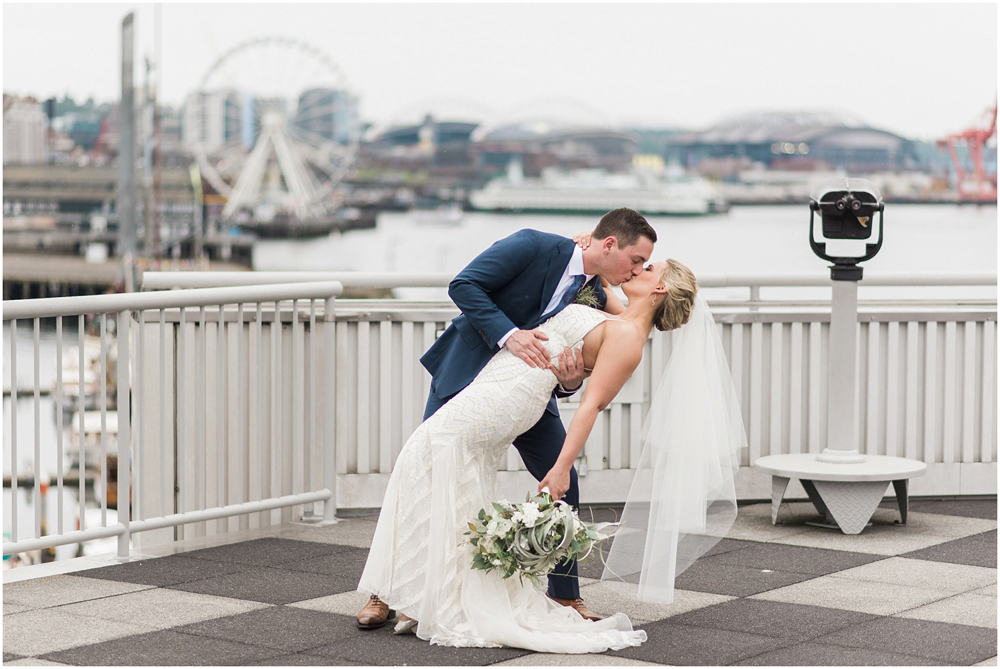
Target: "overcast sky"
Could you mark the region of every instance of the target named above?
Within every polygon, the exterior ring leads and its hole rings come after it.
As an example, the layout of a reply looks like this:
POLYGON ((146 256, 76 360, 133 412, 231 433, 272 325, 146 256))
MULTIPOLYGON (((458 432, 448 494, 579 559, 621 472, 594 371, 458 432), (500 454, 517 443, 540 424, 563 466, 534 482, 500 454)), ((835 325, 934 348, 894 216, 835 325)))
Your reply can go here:
MULTIPOLYGON (((994 102, 997 92, 997 4, 519 4, 167 4, 161 5, 162 98, 177 105, 198 85, 212 63, 243 42, 256 37, 291 37, 320 49, 333 61, 359 99, 363 120, 386 123, 424 109, 460 116, 493 115, 500 118, 561 113, 617 124, 702 129, 729 117, 755 111, 831 110, 849 113, 876 127, 917 139, 931 140, 967 128, 994 102)), ((3 91, 43 98, 68 92, 78 99, 116 100, 120 90, 120 24, 127 12, 136 11, 137 61, 153 54, 154 16, 153 4, 3 4, 3 91)), ((239 66, 241 77, 294 79, 312 77, 311 55, 273 56, 280 61, 271 71, 245 54, 239 66)), ((141 83, 144 71, 137 65, 136 80, 141 83)))

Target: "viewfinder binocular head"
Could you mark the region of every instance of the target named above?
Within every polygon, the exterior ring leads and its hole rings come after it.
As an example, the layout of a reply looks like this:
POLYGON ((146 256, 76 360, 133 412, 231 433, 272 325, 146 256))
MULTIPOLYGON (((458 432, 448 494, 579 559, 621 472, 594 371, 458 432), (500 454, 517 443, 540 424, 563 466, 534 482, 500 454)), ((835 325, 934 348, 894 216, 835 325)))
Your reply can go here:
POLYGON ((834 280, 860 280, 862 272, 857 263, 872 259, 880 248, 882 241, 882 218, 885 204, 877 187, 870 180, 844 177, 821 182, 812 190, 810 202, 810 245, 818 257, 835 263, 830 274, 834 280), (831 254, 827 252, 827 242, 834 240, 868 240, 873 236, 875 212, 879 214, 877 242, 865 244, 864 252, 857 255, 831 254), (821 215, 822 241, 816 240, 814 234, 814 215, 817 211, 821 215))

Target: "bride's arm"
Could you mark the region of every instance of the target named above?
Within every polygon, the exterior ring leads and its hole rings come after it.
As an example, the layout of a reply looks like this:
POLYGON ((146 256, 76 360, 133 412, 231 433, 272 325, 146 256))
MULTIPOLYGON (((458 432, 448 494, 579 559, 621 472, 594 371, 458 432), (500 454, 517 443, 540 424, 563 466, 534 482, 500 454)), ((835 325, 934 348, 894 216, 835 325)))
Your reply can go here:
POLYGON ((603 277, 599 277, 607 299, 604 311, 613 315, 621 314, 625 309, 625 307, 617 294, 613 292, 609 283, 603 277))
POLYGON ((561 499, 569 487, 571 469, 592 430, 598 414, 607 407, 630 377, 641 360, 645 340, 629 326, 619 326, 606 333, 586 389, 569 427, 565 441, 556 463, 540 483, 538 490, 548 487, 553 499, 561 499))

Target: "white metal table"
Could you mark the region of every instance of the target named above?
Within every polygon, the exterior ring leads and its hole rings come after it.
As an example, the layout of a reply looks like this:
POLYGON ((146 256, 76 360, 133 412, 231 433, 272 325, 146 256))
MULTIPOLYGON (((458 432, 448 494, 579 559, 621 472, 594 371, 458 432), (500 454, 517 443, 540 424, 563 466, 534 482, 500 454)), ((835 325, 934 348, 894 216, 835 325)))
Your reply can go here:
POLYGON ((815 454, 785 454, 765 456, 752 463, 757 468, 772 475, 772 523, 777 524, 778 510, 790 479, 794 478, 799 480, 817 511, 826 518, 830 526, 839 527, 844 534, 859 534, 867 524, 884 495, 890 482, 894 488, 901 517, 901 524, 905 524, 907 519, 908 479, 925 474, 927 467, 926 463, 898 457, 867 455, 862 463, 835 463, 818 461, 815 454))

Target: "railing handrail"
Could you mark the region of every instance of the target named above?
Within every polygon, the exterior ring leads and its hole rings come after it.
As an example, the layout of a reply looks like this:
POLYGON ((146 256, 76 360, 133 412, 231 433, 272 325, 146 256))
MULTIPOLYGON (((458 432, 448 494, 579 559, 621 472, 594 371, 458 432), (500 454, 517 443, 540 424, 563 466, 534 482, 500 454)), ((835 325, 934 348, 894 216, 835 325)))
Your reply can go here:
POLYGON ((244 302, 255 302, 298 299, 323 299, 340 296, 344 287, 339 281, 321 281, 296 282, 273 285, 252 285, 228 287, 196 288, 177 291, 168 291, 141 293, 123 293, 87 296, 60 297, 2 301, 3 320, 53 317, 73 315, 84 313, 112 313, 121 311, 206 306, 244 302))
MULTIPOLYGON (((229 286, 246 286, 264 284, 279 284, 307 281, 338 281, 346 287, 385 288, 420 287, 446 287, 454 277, 454 273, 442 272, 409 273, 399 272, 273 271, 228 272, 221 271, 148 271, 143 274, 142 287, 147 290, 186 289, 229 286)), ((705 274, 698 277, 699 286, 707 288, 726 287, 822 287, 832 285, 828 272, 807 273, 743 273, 705 274)), ((861 286, 997 286, 997 273, 964 273, 866 272, 861 286)))

